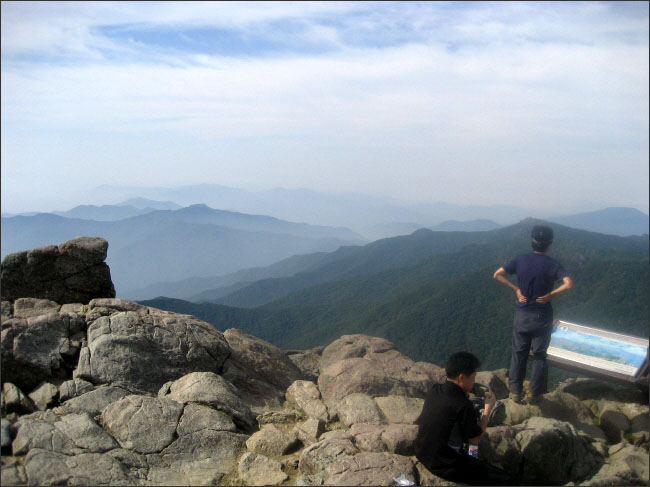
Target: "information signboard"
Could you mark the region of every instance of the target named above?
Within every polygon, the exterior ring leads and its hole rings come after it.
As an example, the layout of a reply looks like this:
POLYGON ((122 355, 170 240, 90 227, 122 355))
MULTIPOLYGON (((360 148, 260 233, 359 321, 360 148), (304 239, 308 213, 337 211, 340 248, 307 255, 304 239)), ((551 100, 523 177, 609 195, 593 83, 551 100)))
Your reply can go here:
POLYGON ((550 365, 555 365, 596 377, 617 379, 622 381, 643 383, 648 384, 648 339, 631 336, 561 320, 557 320, 554 324, 550 345, 547 354, 550 365))

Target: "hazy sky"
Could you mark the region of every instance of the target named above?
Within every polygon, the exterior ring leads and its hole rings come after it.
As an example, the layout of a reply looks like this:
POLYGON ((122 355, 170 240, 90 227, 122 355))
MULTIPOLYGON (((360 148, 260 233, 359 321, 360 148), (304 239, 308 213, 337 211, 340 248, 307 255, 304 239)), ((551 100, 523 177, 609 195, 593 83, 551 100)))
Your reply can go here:
POLYGON ((460 204, 504 204, 553 210, 588 210, 611 206, 632 206, 648 213, 649 157, 649 14, 647 2, 485 2, 269 2, 2 2, 1 117, 2 211, 64 210, 81 203, 81 192, 102 184, 160 186, 208 183, 254 189, 285 187, 384 195, 402 203, 443 201, 460 204))

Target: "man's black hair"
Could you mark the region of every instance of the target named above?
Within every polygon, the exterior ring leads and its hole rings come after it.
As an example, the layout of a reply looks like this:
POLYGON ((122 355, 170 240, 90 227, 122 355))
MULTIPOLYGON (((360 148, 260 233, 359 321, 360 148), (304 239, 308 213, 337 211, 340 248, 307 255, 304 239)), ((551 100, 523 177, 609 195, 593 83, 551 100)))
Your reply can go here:
POLYGON ((446 374, 448 378, 453 379, 457 378, 461 373, 466 376, 472 375, 480 366, 480 360, 474 355, 468 352, 456 352, 449 357, 446 363, 445 368, 446 374))
POLYGON ((541 225, 537 225, 532 229, 531 236, 531 245, 533 250, 539 252, 546 252, 553 241, 554 236, 553 231, 550 227, 541 225))

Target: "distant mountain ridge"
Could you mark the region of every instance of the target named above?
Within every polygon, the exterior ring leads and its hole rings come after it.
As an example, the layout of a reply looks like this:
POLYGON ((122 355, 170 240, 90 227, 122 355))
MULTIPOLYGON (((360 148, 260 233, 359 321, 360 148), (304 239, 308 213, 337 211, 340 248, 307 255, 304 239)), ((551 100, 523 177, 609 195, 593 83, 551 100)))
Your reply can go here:
POLYGON ((268 265, 294 255, 334 250, 342 245, 360 242, 358 236, 346 228, 330 228, 283 221, 276 218, 214 210, 202 204, 178 210, 158 210, 116 221, 101 221, 67 218, 52 214, 41 214, 29 217, 20 216, 2 219, 2 255, 45 245, 53 241, 65 241, 80 235, 100 236, 110 242, 107 261, 119 296, 127 295, 131 291, 158 282, 186 279, 192 277, 228 274, 245 268, 268 265))
POLYGON ((68 218, 101 221, 115 221, 133 217, 157 211, 152 208, 137 208, 133 206, 121 205, 123 206, 107 205, 100 206, 90 205, 81 205, 66 211, 56 211, 51 214, 68 218))
MULTIPOLYGON (((583 229, 624 236, 643 234, 647 226, 647 215, 632 208, 627 209, 629 214, 610 218, 604 213, 600 221, 585 223, 583 218, 603 210, 575 215, 549 215, 548 212, 506 205, 466 205, 441 202, 413 205, 399 204, 391 201, 387 198, 349 193, 326 193, 305 189, 276 188, 271 190, 255 191, 212 184, 201 184, 175 187, 136 187, 103 185, 92 189, 78 198, 107 206, 132 206, 139 209, 179 209, 175 205, 188 206, 196 204, 205 204, 213 208, 242 213, 268 215, 283 220, 329 226, 344 226, 364 236, 365 240, 372 240, 411 233, 420 227, 433 228, 447 221, 468 222, 479 220, 490 220, 499 225, 511 225, 529 216, 540 218, 583 229), (645 215, 645 223, 637 221, 645 215), (570 222, 572 217, 580 217, 570 222)), ((469 231, 487 228, 465 227, 448 228, 469 231)), ((3 218, 17 215, 2 213, 3 218)), ((37 214, 33 212, 22 216, 37 214)))
POLYGON ((551 221, 575 228, 601 233, 625 236, 649 234, 649 216, 642 212, 633 208, 621 207, 612 207, 600 210, 573 215, 561 216, 550 218, 551 221))
MULTIPOLYGON (((169 188, 153 187, 124 187, 105 185, 93 189, 94 196, 104 201, 117 201, 137 196, 161 200, 175 201, 185 206, 200 203, 213 207, 254 214, 264 214, 291 221, 300 221, 329 226, 346 226, 370 239, 374 239, 403 234, 398 226, 397 233, 387 227, 380 226, 394 222, 409 222, 426 227, 448 220, 491 219, 506 224, 515 222, 531 214, 531 210, 504 205, 456 205, 442 202, 420 205, 402 205, 391 202, 388 198, 348 193, 331 194, 305 189, 294 189, 278 188, 261 191, 253 191, 212 184, 201 184, 169 188)), ((409 227, 409 233, 415 229, 409 227)))
POLYGON ((130 206, 141 209, 168 210, 174 210, 182 208, 182 206, 172 201, 160 201, 139 197, 133 197, 135 198, 130 198, 123 202, 118 204, 118 206, 130 206))
POLYGON ((33 212, 27 212, 16 214, 2 213, 2 218, 9 218, 17 216, 34 216, 40 214, 53 214, 70 218, 88 219, 100 221, 113 221, 151 212, 157 210, 171 210, 183 208, 182 206, 170 201, 159 201, 139 197, 132 198, 117 204, 93 205, 79 205, 65 211, 33 212))
POLYGON ((448 220, 430 228, 431 230, 444 231, 484 231, 493 230, 502 226, 491 220, 483 219, 476 220, 462 221, 452 220, 448 220))

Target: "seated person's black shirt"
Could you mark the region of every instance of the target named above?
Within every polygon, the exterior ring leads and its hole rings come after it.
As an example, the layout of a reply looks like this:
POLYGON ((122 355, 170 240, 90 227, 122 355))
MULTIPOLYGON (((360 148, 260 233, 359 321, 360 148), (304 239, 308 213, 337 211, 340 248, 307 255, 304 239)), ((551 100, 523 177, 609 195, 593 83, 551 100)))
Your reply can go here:
POLYGON ((462 460, 467 454, 463 451, 457 451, 460 447, 470 439, 481 435, 482 429, 478 423, 478 415, 466 394, 459 386, 447 380, 445 383, 433 385, 426 396, 422 411, 416 422, 419 426, 419 430, 415 445, 416 455, 419 461, 430 470, 442 469, 447 468, 462 460))

